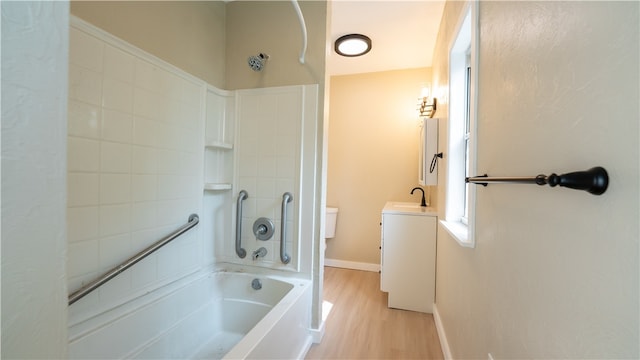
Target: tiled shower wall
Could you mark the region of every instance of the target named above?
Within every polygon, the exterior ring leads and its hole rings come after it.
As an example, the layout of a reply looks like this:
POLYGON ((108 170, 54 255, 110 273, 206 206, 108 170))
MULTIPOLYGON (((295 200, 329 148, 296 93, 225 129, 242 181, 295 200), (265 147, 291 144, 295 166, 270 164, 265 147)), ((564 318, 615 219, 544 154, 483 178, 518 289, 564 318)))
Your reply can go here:
MULTIPOLYGON (((234 195, 244 188, 250 196, 244 201, 242 224, 242 243, 247 252, 247 257, 243 260, 235 259, 246 263, 277 268, 287 267, 297 269, 299 260, 298 251, 299 206, 300 202, 301 147, 303 114, 303 88, 299 86, 278 88, 246 90, 238 90, 238 121, 237 148, 238 160, 236 165, 238 188, 234 195), (281 218, 282 197, 285 192, 291 192, 294 200, 287 205, 288 218, 286 226, 287 253, 292 258, 290 264, 285 266, 280 260, 281 218), (253 232, 253 224, 258 217, 266 217, 273 220, 275 227, 274 237, 266 241, 257 240, 253 232), (252 252, 263 246, 267 249, 267 256, 254 261, 251 257, 252 252)), ((229 245, 227 253, 234 253, 229 245)))
MULTIPOLYGON (((68 266, 69 291, 74 290, 187 222, 188 214, 197 213, 202 218, 203 138, 203 103, 204 84, 131 47, 77 25, 70 28, 69 108, 68 133, 68 266)), ((204 245, 199 225, 74 305, 74 314, 92 312, 121 303, 134 296, 172 281, 213 262, 212 246, 204 245)))

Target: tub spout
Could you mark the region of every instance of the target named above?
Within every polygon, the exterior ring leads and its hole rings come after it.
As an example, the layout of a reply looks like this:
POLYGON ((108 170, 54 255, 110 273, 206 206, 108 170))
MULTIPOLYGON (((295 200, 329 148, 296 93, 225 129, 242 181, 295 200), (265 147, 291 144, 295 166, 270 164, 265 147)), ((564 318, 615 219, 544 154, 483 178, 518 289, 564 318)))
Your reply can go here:
POLYGON ((413 194, 415 190, 420 190, 422 193, 421 203, 421 207, 426 207, 425 195, 424 190, 420 187, 416 187, 411 190, 411 194, 413 194))
POLYGON ((262 257, 266 256, 267 253, 267 249, 264 247, 262 247, 257 250, 253 252, 253 259, 256 260, 260 257, 262 257))

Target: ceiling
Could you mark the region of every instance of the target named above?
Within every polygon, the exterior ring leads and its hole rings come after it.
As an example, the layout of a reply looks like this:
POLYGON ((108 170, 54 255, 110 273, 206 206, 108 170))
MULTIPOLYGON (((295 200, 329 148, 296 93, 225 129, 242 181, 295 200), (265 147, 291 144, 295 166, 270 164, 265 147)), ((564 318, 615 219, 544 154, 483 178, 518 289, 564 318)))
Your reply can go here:
POLYGON ((418 0, 408 1, 388 0, 384 1, 380 0, 332 0, 331 37, 332 43, 340 36, 352 33, 359 33, 370 37, 372 41, 372 48, 370 52, 360 57, 343 57, 337 54, 332 50, 327 63, 327 68, 330 75, 341 75, 432 66, 433 53, 443 11, 445 1, 418 0))

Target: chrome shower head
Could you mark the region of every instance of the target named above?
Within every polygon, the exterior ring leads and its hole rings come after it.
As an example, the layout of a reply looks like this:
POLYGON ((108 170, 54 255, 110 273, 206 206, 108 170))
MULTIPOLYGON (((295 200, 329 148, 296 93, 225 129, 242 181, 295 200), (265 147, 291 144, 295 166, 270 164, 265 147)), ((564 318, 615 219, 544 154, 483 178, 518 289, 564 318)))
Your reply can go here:
POLYGON ((263 53, 259 53, 258 55, 254 56, 250 56, 248 59, 248 64, 252 70, 257 71, 261 71, 263 68, 265 64, 266 60, 268 60, 269 56, 263 53))

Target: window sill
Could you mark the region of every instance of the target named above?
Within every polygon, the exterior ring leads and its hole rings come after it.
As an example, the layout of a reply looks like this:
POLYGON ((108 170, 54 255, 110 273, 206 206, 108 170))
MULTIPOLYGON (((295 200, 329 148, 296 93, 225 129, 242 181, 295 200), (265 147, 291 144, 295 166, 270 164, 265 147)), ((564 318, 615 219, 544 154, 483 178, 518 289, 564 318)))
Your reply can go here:
POLYGON ((474 248, 475 246, 474 239, 469 233, 469 227, 461 222, 459 221, 450 221, 440 220, 441 225, 445 228, 450 235, 454 238, 459 245, 463 247, 474 248))

